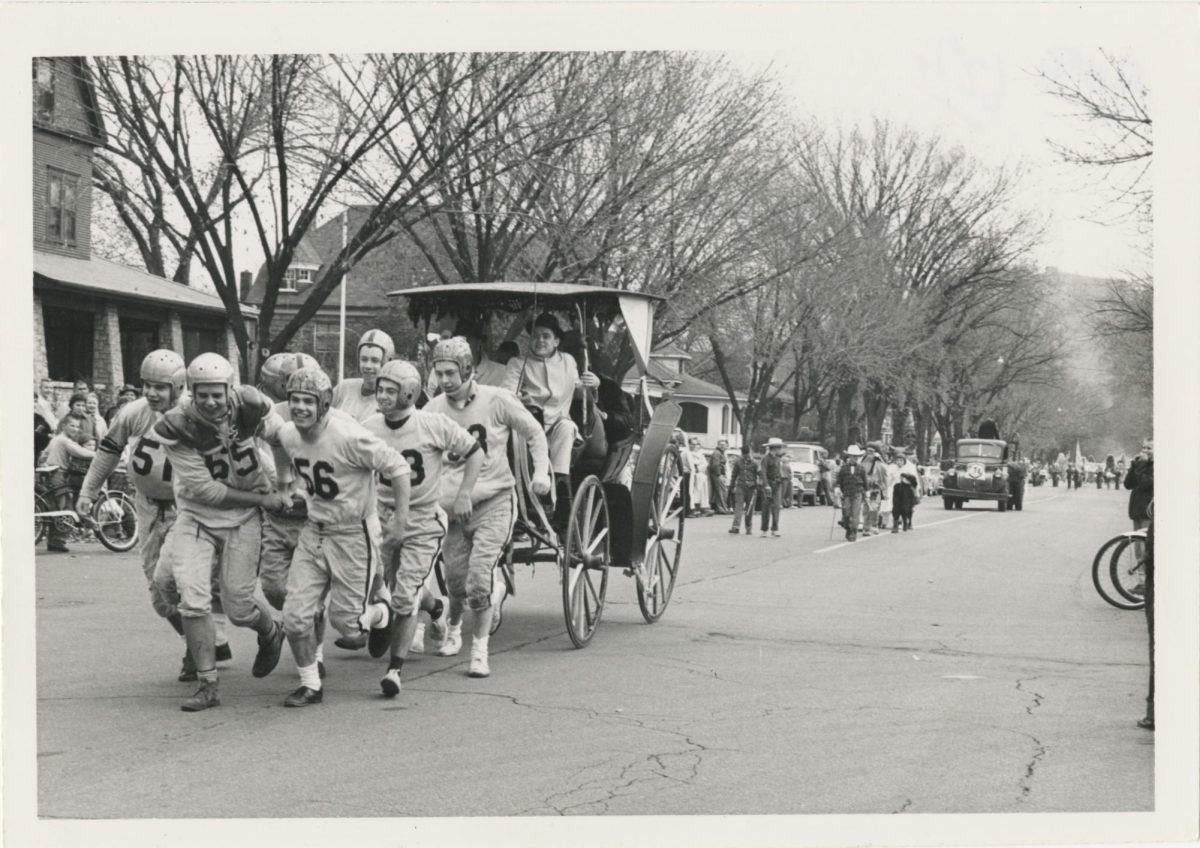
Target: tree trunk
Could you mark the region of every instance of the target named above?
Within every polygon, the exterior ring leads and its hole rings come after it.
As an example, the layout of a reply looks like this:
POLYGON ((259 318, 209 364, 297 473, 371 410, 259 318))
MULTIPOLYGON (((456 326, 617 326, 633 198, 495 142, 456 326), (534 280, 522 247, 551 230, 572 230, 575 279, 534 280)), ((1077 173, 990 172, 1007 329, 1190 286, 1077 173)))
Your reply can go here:
POLYGON ((840 449, 850 444, 850 428, 855 423, 853 419, 853 403, 857 390, 857 382, 853 381, 838 386, 836 391, 835 430, 836 446, 840 449))
POLYGON ((887 394, 868 388, 863 390, 864 409, 866 417, 868 440, 880 440, 882 436, 882 425, 885 418, 888 406, 888 399, 887 394))

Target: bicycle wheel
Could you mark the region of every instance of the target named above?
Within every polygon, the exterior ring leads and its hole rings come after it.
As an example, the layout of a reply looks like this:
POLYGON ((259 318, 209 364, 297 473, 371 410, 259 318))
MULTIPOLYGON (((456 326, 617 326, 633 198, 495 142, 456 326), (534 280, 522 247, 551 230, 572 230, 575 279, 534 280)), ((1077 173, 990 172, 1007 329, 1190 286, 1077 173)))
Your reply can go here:
POLYGON ((1145 574, 1144 561, 1145 543, 1142 539, 1125 538, 1113 551, 1109 560, 1109 574, 1113 585, 1124 600, 1141 608, 1145 606, 1145 574))
POLYGON ((1097 591, 1104 600, 1111 605, 1120 609, 1128 610, 1141 609, 1144 605, 1144 601, 1136 602, 1128 600, 1117 590, 1112 581, 1110 564, 1112 554, 1117 546, 1128 541, 1127 535, 1119 535, 1109 540, 1101 546, 1094 558, 1092 566, 1092 580, 1097 591))
POLYGON ((35 493, 34 519, 35 547, 46 535, 49 528, 50 520, 39 514, 49 512, 52 508, 43 496, 35 493))
POLYGON ((98 540, 108 549, 115 552, 125 552, 131 550, 138 542, 138 525, 136 511, 132 500, 121 492, 109 491, 100 496, 90 513, 93 524, 92 530, 98 540))

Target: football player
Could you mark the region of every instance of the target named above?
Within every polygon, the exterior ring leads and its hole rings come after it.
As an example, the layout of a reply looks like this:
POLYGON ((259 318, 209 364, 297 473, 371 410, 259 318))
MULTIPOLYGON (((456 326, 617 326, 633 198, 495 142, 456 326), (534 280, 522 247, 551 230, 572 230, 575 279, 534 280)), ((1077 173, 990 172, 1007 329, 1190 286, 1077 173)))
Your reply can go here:
POLYGON ((467 673, 474 678, 489 676, 488 638, 493 615, 492 596, 495 569, 513 528, 515 481, 505 453, 511 431, 529 444, 534 466, 531 484, 536 495, 544 496, 550 492, 549 463, 546 437, 542 428, 513 393, 496 387, 479 385, 474 379, 472 351, 466 338, 454 337, 437 343, 430 358, 442 392, 424 407, 428 412, 444 414, 476 437, 484 454, 483 466, 471 491, 472 508, 468 515, 460 518, 451 500, 457 497, 466 465, 446 467, 443 476, 443 507, 451 515, 443 548, 450 610, 446 637, 436 652, 439 656, 456 656, 462 648, 461 628, 464 604, 473 611, 471 659, 467 673))
MULTIPOLYGON (((172 468, 172 482, 178 514, 164 542, 154 580, 159 591, 176 600, 200 685, 195 694, 180 706, 191 713, 220 705, 211 612, 213 579, 218 583, 224 609, 231 622, 257 631, 259 648, 251 673, 256 677, 266 677, 279 662, 283 639, 283 629, 272 619, 269 607, 255 597, 261 539, 260 507, 279 512, 292 506, 290 494, 274 490, 257 448, 256 436, 274 434, 282 424, 269 403, 253 386, 235 386, 233 365, 215 352, 198 355, 185 370, 190 397, 166 412, 151 430, 151 437, 161 445, 172 468)), ((286 468, 286 457, 277 458, 277 468, 286 468)))
MULTIPOLYGON (((290 476, 277 483, 277 488, 292 490, 293 508, 280 513, 264 512, 264 519, 259 578, 264 595, 273 608, 282 611, 286 593, 287 578, 290 565, 306 515, 306 499, 296 489, 298 481, 290 476)), ((273 410, 285 422, 290 420, 290 412, 287 400, 287 381, 290 375, 301 368, 321 368, 316 359, 305 353, 280 352, 267 357, 260 370, 259 389, 274 402, 273 410)), ((314 627, 317 660, 320 677, 325 677, 323 646, 325 629, 323 611, 317 615, 314 627)))
MULTIPOLYGON (((410 487, 409 510, 399 553, 384 563, 384 584, 390 591, 390 603, 370 609, 363 623, 370 631, 369 649, 372 656, 381 656, 390 649, 390 662, 380 686, 387 697, 395 697, 401 689, 401 670, 409 649, 424 651, 414 640, 420 609, 429 613, 437 642, 443 641, 448 614, 445 604, 423 588, 439 556, 446 528, 446 517, 439 504, 444 456, 453 456, 465 463, 457 489, 453 494, 452 513, 458 522, 468 521, 472 512, 471 494, 485 457, 473 435, 444 415, 414 408, 422 386, 419 371, 409 362, 394 359, 384 365, 379 374, 376 391, 380 412, 366 421, 366 429, 402 454, 409 464, 410 487)), ((387 521, 394 510, 390 482, 381 477, 377 491, 380 521, 387 521)))
POLYGON ((378 412, 375 396, 377 377, 383 365, 394 357, 395 349, 392 339, 381 330, 371 329, 361 336, 357 349, 360 378, 342 379, 333 392, 332 406, 348 413, 360 423, 378 412))
POLYGON ((313 635, 314 618, 329 597, 329 621, 344 637, 363 633, 362 619, 378 577, 378 551, 367 520, 375 512, 375 473, 390 481, 395 511, 383 531, 385 552, 390 554, 403 534, 409 501, 409 467, 404 457, 347 416, 330 414, 332 391, 329 379, 320 369, 299 369, 289 377, 287 391, 292 420, 281 427, 278 439, 308 494, 307 517, 291 562, 284 605, 284 626, 302 684, 285 699, 285 707, 302 707, 322 702, 323 695, 313 635))
MULTIPOLYGON (((181 638, 184 634, 181 616, 174 603, 158 589, 153 578, 165 537, 177 514, 172 486, 172 468, 160 445, 149 433, 163 413, 179 403, 185 389, 185 364, 183 358, 172 350, 160 349, 148 353, 141 363, 142 397, 124 404, 117 412, 90 466, 75 507, 80 514, 89 514, 101 486, 117 467, 125 450, 129 449, 127 469, 135 491, 134 503, 138 518, 142 564, 154 610, 168 622, 181 638)), ((216 662, 228 661, 233 657, 222 624, 214 612, 216 662)), ((196 681, 196 668, 191 652, 186 650, 178 679, 182 682, 196 681)), ((214 611, 220 601, 214 597, 214 611)))

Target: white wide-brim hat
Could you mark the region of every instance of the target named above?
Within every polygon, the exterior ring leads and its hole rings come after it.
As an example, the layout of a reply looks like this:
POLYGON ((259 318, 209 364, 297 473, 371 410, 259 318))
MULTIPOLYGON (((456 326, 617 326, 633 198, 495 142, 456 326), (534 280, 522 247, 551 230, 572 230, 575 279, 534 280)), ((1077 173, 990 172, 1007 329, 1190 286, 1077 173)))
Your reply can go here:
POLYGON ((864 451, 856 445, 850 445, 845 451, 846 456, 862 456, 864 453, 864 451))

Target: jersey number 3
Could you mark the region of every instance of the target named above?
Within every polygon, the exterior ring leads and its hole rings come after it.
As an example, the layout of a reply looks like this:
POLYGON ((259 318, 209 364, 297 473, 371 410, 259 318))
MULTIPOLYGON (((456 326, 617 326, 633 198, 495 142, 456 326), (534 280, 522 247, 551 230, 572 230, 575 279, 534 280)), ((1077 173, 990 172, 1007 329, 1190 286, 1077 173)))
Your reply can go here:
POLYGON ((340 490, 336 482, 333 478, 334 468, 330 463, 320 460, 312 464, 311 475, 309 472, 310 460, 303 458, 296 458, 293 463, 298 473, 304 481, 309 494, 318 496, 325 500, 334 500, 338 495, 340 490))

